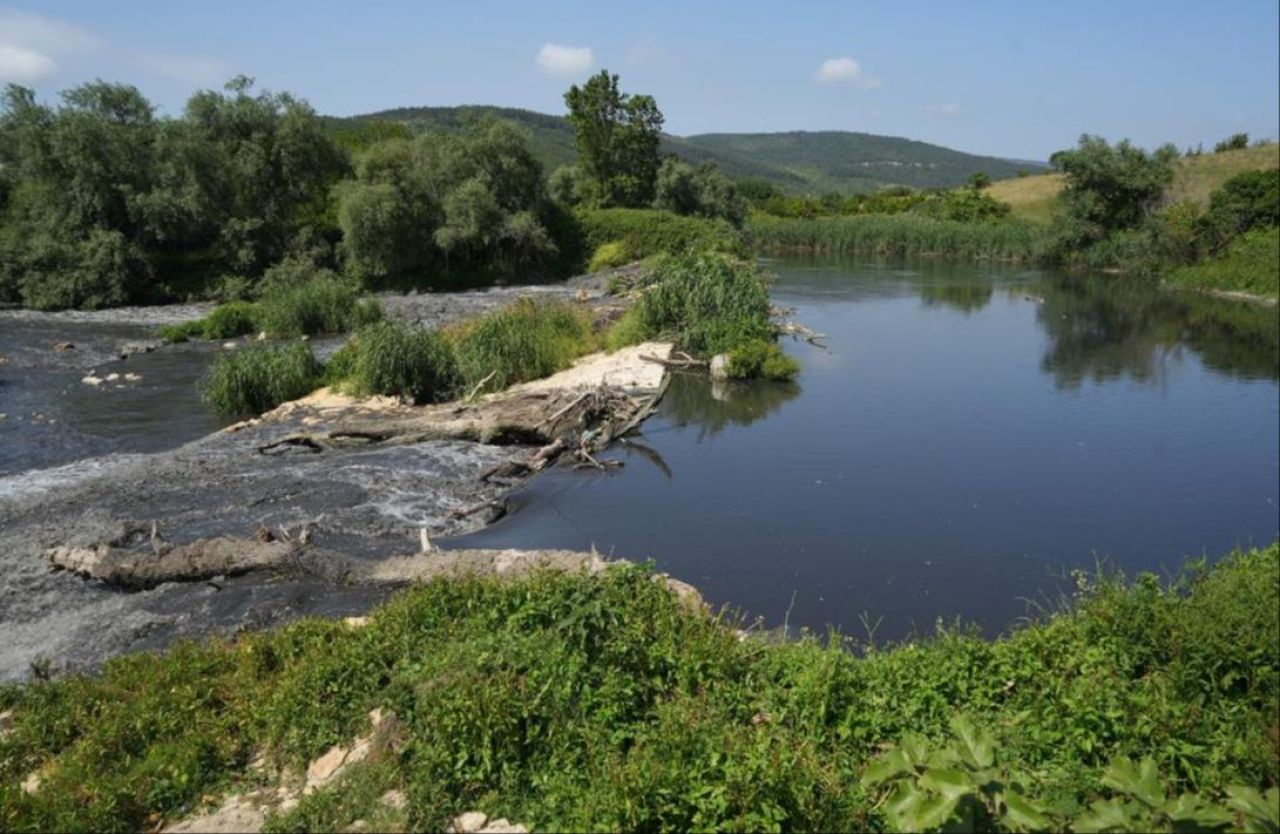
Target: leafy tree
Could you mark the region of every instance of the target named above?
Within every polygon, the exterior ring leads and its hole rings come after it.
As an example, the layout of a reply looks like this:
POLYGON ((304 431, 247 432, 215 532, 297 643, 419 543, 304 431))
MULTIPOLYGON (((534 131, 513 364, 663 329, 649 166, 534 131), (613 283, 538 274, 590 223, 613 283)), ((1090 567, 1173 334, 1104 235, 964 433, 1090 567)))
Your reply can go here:
POLYGON ((968 185, 972 190, 979 191, 988 187, 991 183, 991 179, 989 175, 984 172, 977 172, 968 177, 968 185))
POLYGON ((1220 153, 1229 151, 1246 149, 1249 145, 1249 137, 1248 133, 1236 133, 1217 143, 1214 148, 1214 153, 1220 153))
POLYGON ((582 172, 579 166, 575 164, 567 164, 559 167, 548 177, 548 192, 551 199, 559 203, 570 206, 578 204, 582 199, 582 191, 584 184, 582 172))
POLYGON ((734 184, 711 163, 704 163, 695 169, 675 156, 668 156, 662 161, 656 181, 654 207, 685 215, 696 215, 727 220, 739 227, 746 216, 746 202, 740 197, 734 184))
POLYGON ((643 207, 653 200, 659 162, 658 153, 663 117, 652 96, 620 93, 617 75, 603 70, 580 87, 574 84, 565 94, 569 120, 574 129, 579 161, 586 182, 585 201, 597 206, 643 207))
POLYGON ((1124 140, 1113 146, 1101 137, 1083 135, 1075 149, 1060 151, 1052 155, 1050 161, 1054 168, 1065 175, 1066 184, 1060 197, 1066 214, 1064 243, 1085 243, 1099 240, 1110 233, 1138 227, 1158 205, 1167 186, 1173 179, 1173 164, 1179 154, 1173 145, 1165 145, 1151 154, 1124 140))
POLYGON ((1219 251, 1226 246, 1237 236, 1255 228, 1280 225, 1280 168, 1263 171, 1251 171, 1236 175, 1224 183, 1210 196, 1210 203, 1201 221, 1201 239, 1210 251, 1219 251))

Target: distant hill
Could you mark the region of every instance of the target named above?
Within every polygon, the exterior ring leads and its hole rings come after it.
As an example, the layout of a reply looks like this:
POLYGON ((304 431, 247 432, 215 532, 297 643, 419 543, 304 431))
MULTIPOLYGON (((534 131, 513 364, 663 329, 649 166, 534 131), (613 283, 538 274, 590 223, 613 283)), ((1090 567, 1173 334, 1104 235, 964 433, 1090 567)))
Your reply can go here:
MULTIPOLYGON (((931 144, 901 138, 840 131, 751 134, 706 134, 684 137, 664 134, 662 150, 694 163, 711 161, 733 179, 757 178, 766 180, 791 193, 864 192, 890 185, 905 185, 919 188, 952 187, 963 184, 974 172, 985 172, 994 180, 1015 177, 1019 171, 1036 171, 1039 164, 966 154, 931 144)), ((530 133, 533 150, 549 171, 576 159, 571 126, 564 117, 515 108, 473 105, 454 107, 417 107, 393 109, 334 121, 390 121, 402 123, 415 132, 435 130, 454 131, 489 114, 521 124, 530 133)))
MULTIPOLYGON (((1219 153, 1207 153, 1178 160, 1173 181, 1166 194, 1170 201, 1191 201, 1202 206, 1207 204, 1211 193, 1233 176, 1246 171, 1270 169, 1280 167, 1280 145, 1270 144, 1219 153)), ((1014 215, 1031 221, 1050 222, 1058 194, 1063 186, 1063 177, 1057 174, 1042 174, 993 184, 987 192, 996 199, 1010 204, 1014 215)))

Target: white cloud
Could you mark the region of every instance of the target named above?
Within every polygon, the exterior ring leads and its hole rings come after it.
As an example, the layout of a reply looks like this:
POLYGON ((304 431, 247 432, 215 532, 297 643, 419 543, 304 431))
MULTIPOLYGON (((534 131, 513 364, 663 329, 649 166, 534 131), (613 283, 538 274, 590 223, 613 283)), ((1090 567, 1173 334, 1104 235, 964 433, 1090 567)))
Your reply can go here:
POLYGON ((0 82, 30 83, 43 79, 57 70, 56 64, 49 56, 32 49, 0 43, 0 82))
POLYGON ((88 30, 62 20, 45 17, 11 8, 0 7, 0 42, 12 46, 18 46, 48 54, 57 55, 61 53, 90 50, 101 44, 100 38, 88 30))
POLYGON ((960 103, 952 101, 940 104, 927 106, 926 111, 943 116, 955 116, 960 114, 962 109, 960 103))
POLYGON ((840 83, 863 88, 869 90, 879 89, 883 86, 880 78, 866 75, 858 61, 851 57, 845 56, 824 60, 813 77, 816 82, 825 84, 840 83))
POLYGON ((143 68, 160 75, 196 84, 210 84, 226 80, 233 74, 223 62, 206 56, 156 53, 138 55, 134 61, 143 68))
POLYGON ((536 60, 538 67, 546 74, 557 77, 571 77, 583 75, 595 65, 595 57, 590 47, 574 47, 548 43, 539 50, 536 60))

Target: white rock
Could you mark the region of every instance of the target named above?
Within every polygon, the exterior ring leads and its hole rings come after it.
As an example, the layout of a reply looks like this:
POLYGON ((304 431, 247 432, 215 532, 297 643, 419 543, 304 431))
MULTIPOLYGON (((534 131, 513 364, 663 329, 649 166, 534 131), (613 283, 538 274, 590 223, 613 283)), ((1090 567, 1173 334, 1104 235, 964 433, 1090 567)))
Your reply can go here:
POLYGON ((224 349, 231 350, 235 349, 237 346, 235 342, 225 342, 221 345, 224 349))
POLYGON ((42 783, 42 780, 38 772, 34 772, 27 776, 21 784, 21 790, 28 795, 33 795, 38 792, 42 783))
POLYGON ((729 362, 727 354, 720 354, 713 357, 710 362, 709 369, 710 375, 712 379, 729 379, 728 366, 729 362))
POLYGON ((132 373, 131 372, 124 375, 124 379, 128 381, 133 382, 141 381, 142 377, 140 374, 132 373))
POLYGON ((453 820, 452 826, 452 830, 458 834, 475 834, 483 828, 488 818, 485 813, 477 811, 472 811, 460 815, 453 820))
POLYGON ((104 380, 91 374, 81 379, 82 383, 95 386, 101 385, 104 380))
POLYGON ((362 628, 368 625, 370 618, 366 616, 348 616, 350 617, 345 617, 343 621, 346 626, 353 629, 362 628))
POLYGON ((105 379, 110 382, 114 382, 120 379, 120 373, 112 373, 106 375, 105 379))
POLYGON ((380 799, 381 804, 394 810, 403 810, 408 804, 407 796, 401 791, 397 790, 389 790, 380 799))
POLYGON ((348 758, 348 750, 340 745, 334 745, 324 754, 309 765, 306 777, 308 787, 319 786, 328 782, 336 775, 348 758))

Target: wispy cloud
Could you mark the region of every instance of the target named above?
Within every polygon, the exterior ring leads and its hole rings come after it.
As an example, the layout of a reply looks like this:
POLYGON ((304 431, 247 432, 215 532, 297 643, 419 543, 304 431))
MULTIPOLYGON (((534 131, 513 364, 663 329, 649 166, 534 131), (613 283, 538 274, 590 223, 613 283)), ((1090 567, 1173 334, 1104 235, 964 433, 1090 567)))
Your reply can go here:
POLYGON ((882 82, 880 78, 866 74, 857 60, 851 57, 845 56, 824 60, 813 76, 814 81, 825 84, 844 84, 870 90, 882 88, 882 82))
POLYGON ((556 77, 575 77, 583 75, 595 65, 595 55, 590 47, 577 47, 546 43, 539 51, 536 58, 537 66, 546 74, 556 77))
POLYGON ((939 104, 930 105, 925 108, 927 112, 949 117, 959 115, 962 111, 961 105, 957 102, 952 101, 939 104))
POLYGON ((57 59, 62 56, 95 48, 101 43, 97 36, 87 30, 61 20, 46 17, 7 7, 0 7, 0 82, 34 83, 54 74, 58 68, 57 59))
POLYGON ((56 63, 48 56, 38 51, 23 47, 0 43, 0 82, 33 83, 53 74, 57 68, 56 63))

